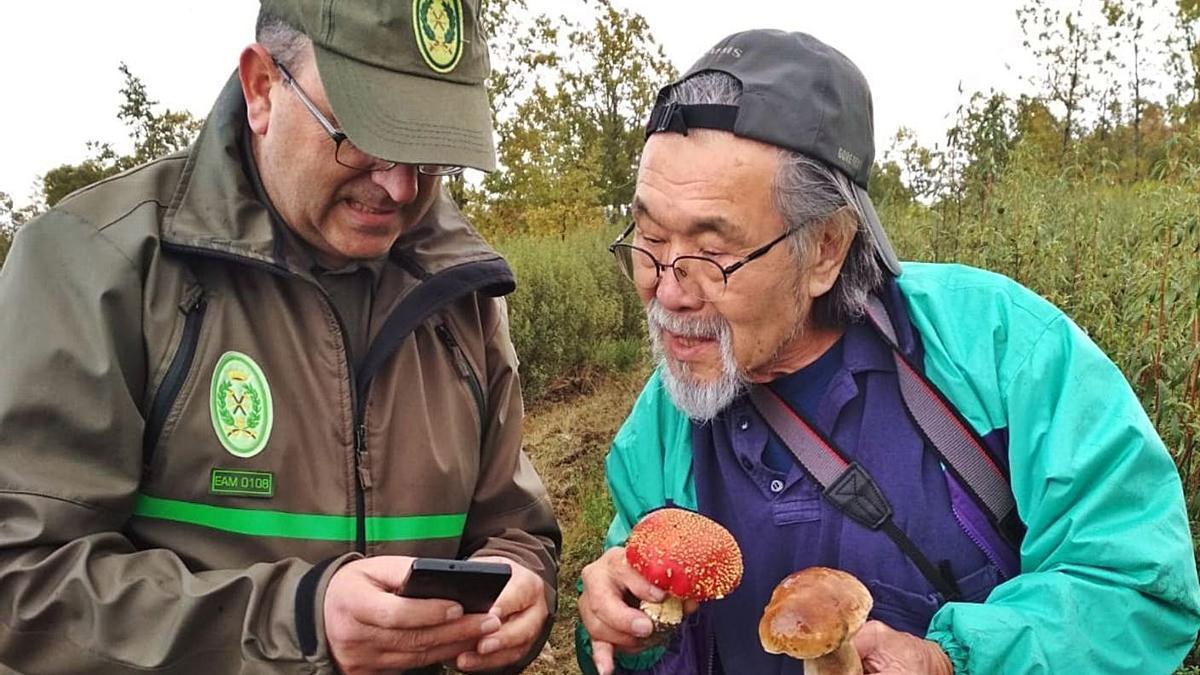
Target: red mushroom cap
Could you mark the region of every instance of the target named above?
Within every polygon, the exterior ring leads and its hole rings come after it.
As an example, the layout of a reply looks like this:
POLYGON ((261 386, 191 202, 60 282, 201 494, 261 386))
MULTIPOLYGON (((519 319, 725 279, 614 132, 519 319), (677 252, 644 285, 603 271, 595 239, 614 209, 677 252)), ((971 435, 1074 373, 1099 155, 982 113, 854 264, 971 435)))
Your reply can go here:
POLYGON ((729 531, 714 521, 700 514, 680 508, 665 508, 650 512, 635 525, 626 543, 625 553, 628 563, 654 585, 680 598, 702 601, 724 597, 739 585, 743 571, 742 555, 737 543, 729 531))

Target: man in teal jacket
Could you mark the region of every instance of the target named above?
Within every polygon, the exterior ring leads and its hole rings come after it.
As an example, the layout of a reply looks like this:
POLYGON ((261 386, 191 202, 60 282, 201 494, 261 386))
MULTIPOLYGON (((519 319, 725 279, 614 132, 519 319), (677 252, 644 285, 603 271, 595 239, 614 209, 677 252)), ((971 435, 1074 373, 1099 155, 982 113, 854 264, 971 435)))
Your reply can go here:
POLYGON ((1008 278, 968 267, 897 262, 865 190, 873 157, 870 93, 860 71, 843 55, 806 34, 754 31, 732 35, 711 49, 681 80, 663 89, 651 118, 633 206, 634 222, 611 248, 646 304, 649 333, 660 364, 613 444, 606 468, 616 511, 603 556, 584 569, 578 652, 585 672, 800 674, 801 662, 763 652, 756 635, 759 617, 776 583, 796 569, 818 564, 847 570, 865 582, 875 600, 871 620, 854 639, 867 673, 1169 673, 1183 660, 1200 627, 1200 594, 1181 486, 1174 465, 1127 382, 1110 360, 1058 309, 1008 278), (693 612, 666 648, 649 648, 650 620, 622 597, 662 598, 626 564, 622 547, 632 525, 647 512, 666 504, 696 509, 728 527, 742 546, 746 572, 738 590, 693 612), (768 391, 815 431, 806 432, 875 481, 893 510, 894 533, 861 524, 828 499, 819 470, 801 466, 746 391, 768 391), (989 518, 976 485, 948 461, 909 392, 927 384, 933 418, 975 440, 978 461, 1000 476, 1011 519, 989 518))

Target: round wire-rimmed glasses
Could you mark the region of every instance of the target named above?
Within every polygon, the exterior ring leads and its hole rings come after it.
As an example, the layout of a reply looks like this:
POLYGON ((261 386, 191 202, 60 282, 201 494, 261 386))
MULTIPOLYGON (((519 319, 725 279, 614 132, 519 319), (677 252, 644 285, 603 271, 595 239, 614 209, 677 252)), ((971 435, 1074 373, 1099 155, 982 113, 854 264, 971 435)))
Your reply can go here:
POLYGON ((705 302, 719 300, 727 288, 729 276, 750 262, 764 255, 785 238, 797 231, 798 227, 790 228, 776 238, 726 267, 708 257, 696 255, 679 255, 670 263, 662 263, 650 252, 637 246, 622 242, 635 230, 636 224, 631 222, 623 232, 607 249, 615 256, 619 270, 641 290, 650 290, 656 287, 664 270, 671 269, 676 281, 684 292, 705 302))
MULTIPOLYGON (((345 167, 361 171, 372 172, 388 171, 401 163, 379 158, 361 150, 319 110, 285 67, 276 59, 275 64, 289 88, 294 92, 300 101, 335 143, 335 161, 345 167)), ((454 176, 463 173, 464 167, 452 165, 430 164, 416 164, 419 173, 431 176, 454 176)))

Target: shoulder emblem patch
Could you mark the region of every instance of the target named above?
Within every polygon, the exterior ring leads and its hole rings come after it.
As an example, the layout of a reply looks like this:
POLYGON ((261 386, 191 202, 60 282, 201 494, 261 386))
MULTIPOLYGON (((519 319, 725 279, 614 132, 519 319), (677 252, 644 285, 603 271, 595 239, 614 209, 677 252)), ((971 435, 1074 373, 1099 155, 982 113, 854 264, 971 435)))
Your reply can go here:
POLYGON ((463 11, 461 0, 413 0, 413 27, 419 51, 429 67, 439 73, 450 73, 458 64, 463 52, 463 11))
POLYGON ((260 367, 251 357, 237 351, 229 351, 222 355, 216 366, 212 377, 210 401, 211 416, 215 433, 225 449, 236 457, 249 458, 261 452, 267 444, 273 424, 273 404, 268 382, 260 367))

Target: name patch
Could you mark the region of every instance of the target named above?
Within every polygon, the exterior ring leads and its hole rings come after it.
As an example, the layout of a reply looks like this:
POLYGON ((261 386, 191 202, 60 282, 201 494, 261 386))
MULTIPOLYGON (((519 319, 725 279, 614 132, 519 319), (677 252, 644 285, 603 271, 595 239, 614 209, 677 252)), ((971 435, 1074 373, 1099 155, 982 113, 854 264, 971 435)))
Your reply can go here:
POLYGON ((243 470, 220 469, 214 468, 211 473, 210 482, 210 493, 215 495, 253 497, 258 498, 271 498, 274 494, 274 487, 273 474, 270 472, 243 470))

